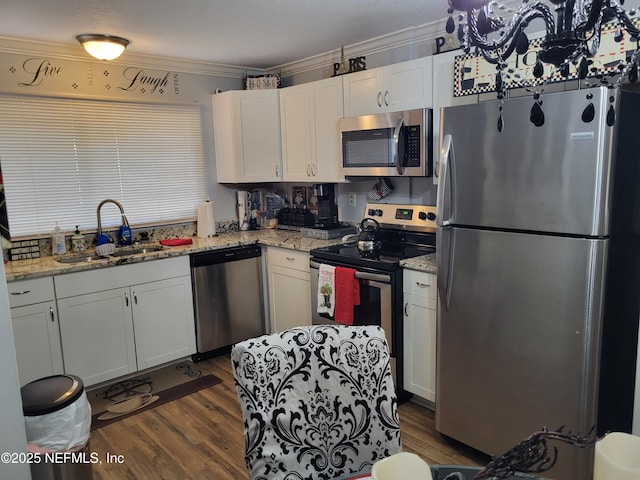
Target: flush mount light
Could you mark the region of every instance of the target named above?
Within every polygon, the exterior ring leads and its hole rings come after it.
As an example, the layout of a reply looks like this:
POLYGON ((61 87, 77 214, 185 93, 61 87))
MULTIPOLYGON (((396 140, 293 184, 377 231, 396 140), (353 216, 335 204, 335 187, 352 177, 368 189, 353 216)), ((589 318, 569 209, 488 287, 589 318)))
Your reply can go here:
POLYGON ((116 36, 100 34, 84 34, 76 36, 76 38, 89 54, 98 59, 103 60, 112 60, 118 57, 122 54, 129 43, 127 39, 116 36))

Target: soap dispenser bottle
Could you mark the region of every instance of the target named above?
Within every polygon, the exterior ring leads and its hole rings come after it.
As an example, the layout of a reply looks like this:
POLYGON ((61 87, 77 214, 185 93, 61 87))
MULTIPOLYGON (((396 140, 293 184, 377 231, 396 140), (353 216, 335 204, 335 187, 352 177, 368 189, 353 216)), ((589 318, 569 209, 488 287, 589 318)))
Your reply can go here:
POLYGON ((87 250, 86 242, 84 237, 79 230, 79 226, 76 226, 75 232, 71 239, 72 247, 73 252, 83 252, 87 250))
POLYGON ((122 224, 119 228, 118 239, 118 245, 132 245, 133 243, 132 235, 130 227, 127 218, 123 213, 122 218, 122 224))
POLYGON ((57 221, 54 230, 52 234, 52 253, 55 255, 61 255, 66 253, 65 237, 60 228, 57 221))

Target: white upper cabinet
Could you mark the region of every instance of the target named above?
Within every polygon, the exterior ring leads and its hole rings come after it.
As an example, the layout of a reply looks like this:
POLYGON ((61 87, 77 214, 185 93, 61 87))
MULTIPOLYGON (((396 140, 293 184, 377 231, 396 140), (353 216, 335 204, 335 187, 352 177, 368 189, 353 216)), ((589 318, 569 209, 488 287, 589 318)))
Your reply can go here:
POLYGON ((283 168, 283 181, 320 182, 344 182, 345 178, 340 173, 338 121, 343 115, 343 100, 342 79, 337 77, 280 89, 280 108, 283 168))
POLYGON ((343 76, 344 94, 345 117, 432 107, 432 62, 431 57, 424 57, 418 59, 354 73, 343 76))
POLYGON ((267 182, 282 181, 280 120, 279 107, 279 90, 250 90, 230 91, 212 95, 217 181, 224 183, 267 182))
POLYGON ((438 167, 440 159, 440 142, 439 138, 440 132, 439 128, 440 124, 440 109, 445 107, 468 104, 477 102, 477 95, 473 95, 454 97, 454 79, 455 57, 462 54, 462 50, 455 50, 446 52, 433 56, 433 113, 433 126, 434 170, 433 181, 437 184, 438 176, 438 167))

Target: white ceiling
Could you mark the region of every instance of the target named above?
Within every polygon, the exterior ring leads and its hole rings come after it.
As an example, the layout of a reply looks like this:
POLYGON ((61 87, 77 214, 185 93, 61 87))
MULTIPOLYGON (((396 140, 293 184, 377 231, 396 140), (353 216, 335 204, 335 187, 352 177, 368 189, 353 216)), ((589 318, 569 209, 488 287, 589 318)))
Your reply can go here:
POLYGON ((377 37, 441 20, 443 31, 447 7, 446 0, 124 0, 1 0, 0 5, 0 36, 80 46, 75 41, 75 35, 86 33, 101 33, 121 36, 130 40, 128 51, 138 54, 170 57, 260 69, 268 69, 331 51, 377 37))

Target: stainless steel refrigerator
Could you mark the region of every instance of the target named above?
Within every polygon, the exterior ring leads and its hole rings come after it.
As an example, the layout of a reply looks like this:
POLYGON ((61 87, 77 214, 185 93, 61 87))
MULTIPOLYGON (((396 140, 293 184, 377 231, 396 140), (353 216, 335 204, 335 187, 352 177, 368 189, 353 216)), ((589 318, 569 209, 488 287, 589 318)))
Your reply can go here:
MULTIPOLYGON (((505 100, 502 110, 503 131, 498 133, 499 101, 446 108, 441 117, 437 244, 439 305, 438 310, 436 425, 438 432, 490 455, 499 455, 542 427, 587 434, 596 425, 599 435, 610 430, 631 431, 640 291, 638 276, 640 215, 639 201, 640 132, 637 128, 640 94, 594 89, 542 95, 545 123, 539 128, 530 123, 531 96, 505 100), (591 103, 595 109, 593 121, 581 118, 591 103)), ((545 475, 556 480, 579 480, 591 478, 593 451, 551 442, 549 447, 559 446, 558 464, 545 475)))

